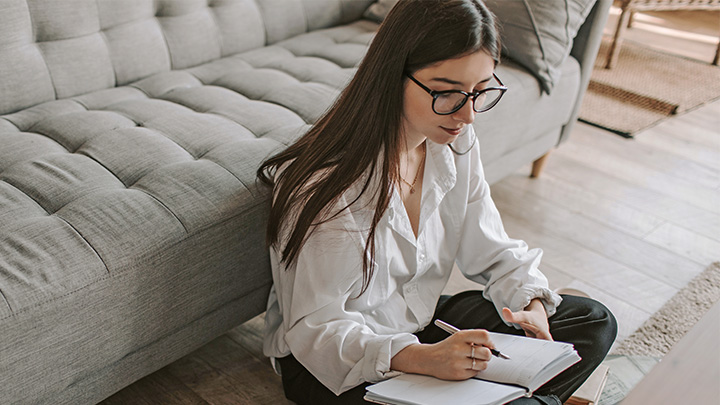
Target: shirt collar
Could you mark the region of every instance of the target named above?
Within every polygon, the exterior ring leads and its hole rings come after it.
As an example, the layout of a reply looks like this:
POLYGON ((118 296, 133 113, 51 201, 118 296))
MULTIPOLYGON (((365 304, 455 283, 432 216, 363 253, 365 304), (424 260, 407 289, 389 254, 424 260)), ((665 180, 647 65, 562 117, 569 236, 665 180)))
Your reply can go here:
POLYGON ((448 145, 442 145, 427 141, 427 148, 428 154, 426 160, 425 173, 423 181, 423 186, 419 228, 419 234, 423 231, 425 223, 428 219, 438 207, 445 196, 456 184, 457 174, 454 156, 448 145))
MULTIPOLYGON (((427 140, 427 153, 423 181, 421 207, 418 231, 418 235, 422 234, 426 222, 434 213, 447 193, 455 186, 457 177, 454 154, 447 145, 437 144, 427 140)), ((406 210, 400 196, 399 191, 394 189, 386 216, 391 228, 415 246, 416 241, 410 225, 406 210)))

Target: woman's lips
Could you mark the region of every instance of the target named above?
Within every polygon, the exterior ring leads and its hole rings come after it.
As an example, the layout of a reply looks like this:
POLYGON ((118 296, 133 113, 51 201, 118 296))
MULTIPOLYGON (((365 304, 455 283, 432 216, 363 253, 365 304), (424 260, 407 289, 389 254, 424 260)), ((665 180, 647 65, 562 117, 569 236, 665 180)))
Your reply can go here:
POLYGON ((455 136, 459 135, 463 128, 456 128, 454 129, 442 127, 441 128, 451 135, 455 136))

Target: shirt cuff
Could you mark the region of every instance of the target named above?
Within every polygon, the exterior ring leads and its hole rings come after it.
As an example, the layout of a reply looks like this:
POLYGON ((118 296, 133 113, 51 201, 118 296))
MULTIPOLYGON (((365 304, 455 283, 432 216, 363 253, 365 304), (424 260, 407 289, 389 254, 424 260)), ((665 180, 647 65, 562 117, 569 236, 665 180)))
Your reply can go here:
POLYGON ((515 312, 522 310, 528 306, 532 300, 537 298, 541 300, 547 314, 548 318, 554 315, 562 300, 561 296, 558 294, 545 287, 537 285, 526 285, 521 288, 514 296, 511 302, 510 309, 515 312))
POLYGON ((411 345, 420 343, 418 339, 414 334, 406 333, 394 335, 382 341, 376 351, 377 355, 374 362, 372 361, 366 363, 368 369, 363 370, 364 378, 367 382, 376 382, 396 376, 403 373, 390 369, 391 363, 391 359, 398 353, 405 348, 411 345))

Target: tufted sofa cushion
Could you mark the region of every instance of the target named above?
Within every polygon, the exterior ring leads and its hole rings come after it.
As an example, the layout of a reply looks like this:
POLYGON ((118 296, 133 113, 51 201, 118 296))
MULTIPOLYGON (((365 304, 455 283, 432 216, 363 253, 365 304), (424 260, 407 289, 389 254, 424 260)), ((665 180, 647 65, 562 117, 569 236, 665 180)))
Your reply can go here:
POLYGON ((310 31, 356 20, 366 8, 369 1, 315 0, 88 0, 7 0, 0 2, 0 83, 0 114, 7 114, 50 100, 67 98, 94 91, 124 85, 163 71, 183 69, 270 44, 310 31))
POLYGON ((161 72, 126 86, 96 91, 38 105, 0 118, 0 222, 4 238, 0 246, 0 271, 11 282, 2 286, 0 319, 77 289, 128 266, 138 256, 154 251, 223 221, 257 203, 254 168, 273 151, 295 138, 323 113, 351 77, 377 25, 361 21, 350 25, 301 35, 283 42, 207 63, 186 70, 161 72))
POLYGON ((263 235, 268 190, 257 186, 254 171, 262 160, 300 135, 326 110, 352 76, 378 25, 358 19, 351 24, 319 29, 360 15, 362 2, 329 0, 235 1, 145 0, 44 2, 8 0, 0 5, 0 42, 0 280, 0 367, 4 384, 0 402, 27 401, 62 403, 93 403, 262 311, 271 281, 263 235), (205 40, 202 27, 211 27, 205 40))

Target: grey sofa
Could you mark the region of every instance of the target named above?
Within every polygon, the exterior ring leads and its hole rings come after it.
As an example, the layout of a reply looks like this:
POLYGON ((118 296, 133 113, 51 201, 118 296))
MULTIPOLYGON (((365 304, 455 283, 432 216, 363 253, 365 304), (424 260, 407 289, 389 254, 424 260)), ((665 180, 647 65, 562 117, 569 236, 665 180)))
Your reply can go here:
MULTIPOLYGON (((371 0, 0 0, 0 382, 0 403, 94 404, 125 386, 175 360, 263 311, 271 282, 264 232, 269 192, 255 182, 257 164, 301 134, 323 113, 352 75, 378 25, 362 17, 371 0)), ((478 117, 476 124, 489 181, 493 182, 547 153, 569 134, 589 77, 610 1, 599 1, 575 38, 571 56, 560 66, 561 76, 548 96, 533 73, 508 59, 497 72, 511 90, 496 110, 478 117)))

